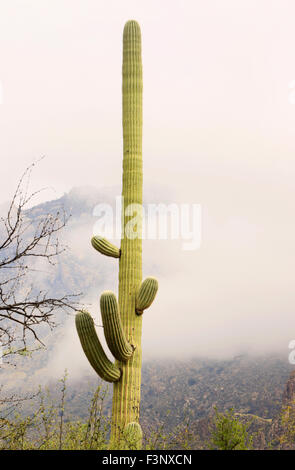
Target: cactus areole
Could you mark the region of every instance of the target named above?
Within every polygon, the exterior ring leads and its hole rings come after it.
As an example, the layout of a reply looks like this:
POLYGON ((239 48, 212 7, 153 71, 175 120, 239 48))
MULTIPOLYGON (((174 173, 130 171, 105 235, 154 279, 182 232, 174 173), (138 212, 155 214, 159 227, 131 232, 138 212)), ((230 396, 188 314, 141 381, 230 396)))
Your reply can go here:
POLYGON ((101 378, 113 384, 112 422, 110 448, 130 448, 129 435, 136 444, 136 448, 140 448, 142 433, 139 422, 142 350, 141 348, 142 316, 144 309, 149 307, 155 297, 158 286, 156 278, 148 278, 142 283, 142 239, 141 235, 142 207, 142 64, 141 55, 141 32, 138 23, 132 20, 125 24, 123 35, 122 100, 123 148, 123 170, 122 193, 125 208, 134 207, 129 213, 126 209, 122 215, 122 234, 120 250, 98 234, 91 239, 92 247, 104 255, 118 258, 119 266, 119 288, 118 303, 115 294, 109 291, 102 293, 100 304, 106 342, 115 359, 114 363, 107 358, 96 333, 92 317, 85 311, 79 312, 76 317, 76 326, 83 349, 91 365, 101 378), (136 216, 137 225, 130 228, 128 222, 136 216))

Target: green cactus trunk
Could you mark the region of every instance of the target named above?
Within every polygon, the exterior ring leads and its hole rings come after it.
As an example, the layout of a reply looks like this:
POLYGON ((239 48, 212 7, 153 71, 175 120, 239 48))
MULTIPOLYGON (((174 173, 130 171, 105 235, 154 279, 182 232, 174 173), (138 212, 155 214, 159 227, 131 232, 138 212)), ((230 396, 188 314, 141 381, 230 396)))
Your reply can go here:
MULTIPOLYGON (((112 420, 112 432, 111 441, 118 441, 119 436, 127 424, 131 422, 138 422, 139 416, 141 378, 141 364, 142 358, 141 345, 142 317, 136 315, 135 310, 136 292, 142 280, 142 251, 141 228, 141 214, 132 213, 137 217, 138 225, 135 226, 137 237, 131 240, 128 231, 128 224, 130 217, 123 214, 122 223, 121 255, 119 263, 119 305, 122 323, 127 339, 136 348, 132 357, 127 363, 117 361, 118 366, 122 371, 122 379, 114 384, 113 395, 112 420)), ((122 197, 125 210, 132 204, 138 204, 138 210, 142 205, 142 72, 141 49, 141 34, 139 25, 134 21, 128 21, 125 26, 123 36, 122 99, 123 149, 123 168, 122 197)))
POLYGON ((122 189, 123 203, 121 249, 119 249, 105 239, 99 236, 93 237, 91 241, 93 247, 102 254, 119 259, 119 306, 114 294, 108 290, 102 294, 100 304, 106 342, 116 360, 113 364, 105 354, 95 330, 93 319, 88 312, 82 311, 76 315, 76 325, 82 347, 90 363, 96 372, 105 380, 113 383, 113 396, 111 438, 110 447, 114 449, 132 448, 139 449, 141 445, 142 433, 139 422, 142 353, 141 349, 142 317, 143 311, 150 306, 154 299, 158 288, 157 279, 149 277, 142 283, 142 238, 141 234, 142 216, 142 76, 141 49, 141 32, 137 21, 128 21, 125 26, 123 36, 123 81, 122 85, 123 101, 123 185, 122 189))

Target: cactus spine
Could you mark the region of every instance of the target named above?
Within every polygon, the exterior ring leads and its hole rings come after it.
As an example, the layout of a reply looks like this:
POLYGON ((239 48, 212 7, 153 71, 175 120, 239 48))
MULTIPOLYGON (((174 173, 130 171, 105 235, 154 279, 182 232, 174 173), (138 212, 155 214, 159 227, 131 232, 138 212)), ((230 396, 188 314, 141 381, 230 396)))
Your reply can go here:
POLYGON ((118 304, 114 293, 107 291, 102 294, 100 303, 106 341, 116 360, 114 364, 107 359, 96 334, 91 316, 85 311, 78 314, 76 318, 76 324, 81 343, 89 362, 102 378, 113 383, 112 427, 111 432, 111 448, 124 448, 128 436, 136 441, 136 448, 140 448, 142 436, 139 420, 142 354, 141 349, 142 317, 143 310, 149 307, 156 295, 158 284, 155 278, 147 278, 142 284, 142 239, 141 235, 142 213, 142 75, 141 48, 141 33, 138 23, 132 20, 125 24, 123 35, 122 98, 123 150, 123 165, 122 194, 125 210, 122 215, 122 237, 120 250, 105 239, 98 236, 92 238, 91 243, 96 250, 105 255, 119 258, 119 291, 118 304), (136 226, 129 228, 130 217, 136 215, 136 226), (136 227, 136 236, 133 235, 136 227))

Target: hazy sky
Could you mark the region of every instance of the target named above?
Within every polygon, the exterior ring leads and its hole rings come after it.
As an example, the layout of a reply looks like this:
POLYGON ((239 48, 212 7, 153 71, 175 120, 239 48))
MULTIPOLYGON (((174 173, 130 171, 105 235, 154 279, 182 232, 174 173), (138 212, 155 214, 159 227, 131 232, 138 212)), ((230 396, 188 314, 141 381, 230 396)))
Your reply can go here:
POLYGON ((3 161, 0 201, 7 197, 24 167, 43 154, 47 156, 36 174, 39 185, 54 187, 57 196, 75 185, 113 183, 121 179, 121 80, 122 32, 125 21, 132 18, 137 19, 142 27, 144 79, 144 158, 146 183, 150 180, 171 184, 181 193, 185 187, 198 190, 199 180, 209 173, 217 178, 260 177, 280 179, 282 185, 293 178, 295 166, 293 157, 295 106, 289 103, 289 82, 295 79, 294 32, 295 3, 291 0, 207 0, 178 0, 121 1, 107 0, 2 0, 0 4, 1 81, 4 101, 0 109, 0 153, 3 161), (188 176, 191 184, 184 182, 188 176))
POLYGON ((160 334, 169 321, 169 311, 171 307, 171 331, 179 331, 183 347, 194 342, 203 351, 228 345, 247 350, 250 344, 287 347, 288 340, 295 339, 294 243, 295 235, 294 211, 295 207, 295 108, 292 83, 295 79, 295 4, 293 0, 146 0, 142 1, 118 0, 36 0, 30 1, 2 0, 0 4, 0 79, 3 90, 3 103, 0 107, 0 153, 2 161, 0 201, 8 199, 21 171, 36 158, 46 155, 33 175, 33 187, 48 186, 53 188, 42 197, 53 200, 74 186, 87 185, 99 186, 120 184, 122 160, 121 89, 122 31, 127 19, 135 19, 141 24, 143 43, 144 114, 144 168, 145 194, 151 194, 151 182, 172 194, 175 201, 201 203, 203 208, 203 243, 200 250, 192 254, 178 250, 174 259, 162 243, 156 244, 157 262, 167 264, 158 301, 160 326, 154 333, 155 348, 161 344, 160 334), (191 342, 187 341, 186 334, 191 334, 191 342))

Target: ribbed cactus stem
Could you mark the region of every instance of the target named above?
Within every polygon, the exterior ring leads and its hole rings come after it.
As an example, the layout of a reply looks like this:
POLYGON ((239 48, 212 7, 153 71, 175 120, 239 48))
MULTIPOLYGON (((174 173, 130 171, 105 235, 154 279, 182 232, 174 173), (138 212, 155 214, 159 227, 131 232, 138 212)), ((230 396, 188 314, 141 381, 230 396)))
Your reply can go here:
MULTIPOLYGON (((122 369, 122 379, 114 385, 113 396, 111 441, 118 442, 126 425, 131 422, 138 422, 139 418, 142 351, 141 347, 142 317, 135 315, 135 304, 136 292, 142 280, 142 243, 140 230, 141 226, 141 214, 138 214, 137 238, 126 237, 126 228, 130 219, 126 212, 123 214, 122 225, 121 256, 119 262, 119 305, 122 323, 125 333, 129 340, 136 348, 130 360, 126 363, 120 362, 115 363, 122 369)), ((136 204, 136 207, 142 207, 142 73, 141 48, 141 32, 137 21, 128 21, 125 25, 123 35, 122 98, 123 150, 123 168, 122 193, 125 209, 131 204, 136 204)))
POLYGON ((110 361, 105 354, 95 330, 94 322, 90 314, 86 311, 82 311, 77 313, 75 318, 76 326, 80 341, 85 354, 93 368, 101 378, 109 382, 115 382, 121 379, 121 369, 110 361))
POLYGON ((106 239, 102 237, 101 237, 96 236, 92 237, 91 242, 92 246, 98 251, 106 256, 117 258, 121 257, 120 256, 120 249, 111 243, 106 239))
POLYGON ((120 317, 118 305, 116 297, 113 292, 107 291, 101 295, 100 303, 103 326, 104 326, 104 333, 107 344, 114 357, 120 361, 126 361, 130 358, 133 353, 134 349, 127 341, 124 333, 120 317))
POLYGON ((158 288, 158 282, 156 278, 152 277, 147 277, 142 283, 137 293, 136 298, 136 314, 141 315, 145 309, 147 309, 152 303, 156 295, 158 288))

